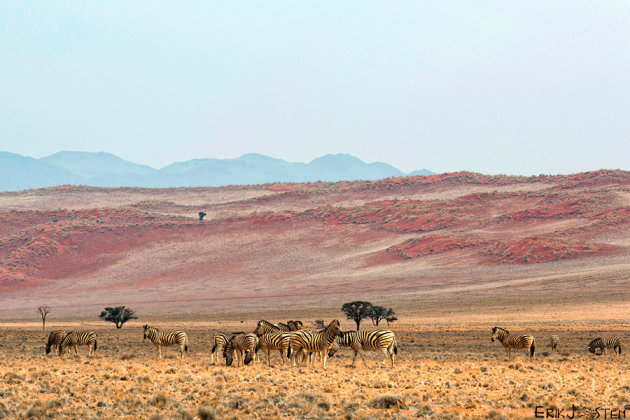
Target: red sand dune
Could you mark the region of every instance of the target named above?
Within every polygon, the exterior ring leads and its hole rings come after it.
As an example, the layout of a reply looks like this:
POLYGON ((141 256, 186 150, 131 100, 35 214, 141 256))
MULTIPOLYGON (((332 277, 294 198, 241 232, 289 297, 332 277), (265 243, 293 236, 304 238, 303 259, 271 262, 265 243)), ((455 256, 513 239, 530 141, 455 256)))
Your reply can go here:
POLYGON ((450 290, 458 284, 487 289, 493 281, 524 278, 556 274, 577 275, 588 266, 625 273, 630 241, 630 173, 623 171, 599 171, 573 175, 525 177, 481 175, 467 172, 369 181, 293 184, 289 183, 215 188, 144 189, 126 188, 115 189, 69 186, 0 194, 0 293, 4 312, 45 301, 70 309, 74 305, 135 304, 169 306, 169 301, 188 308, 203 307, 208 300, 217 305, 248 304, 275 305, 290 298, 293 304, 315 302, 323 298, 340 300, 352 296, 400 296, 450 290), (199 210, 208 213, 202 222, 197 218, 199 210))

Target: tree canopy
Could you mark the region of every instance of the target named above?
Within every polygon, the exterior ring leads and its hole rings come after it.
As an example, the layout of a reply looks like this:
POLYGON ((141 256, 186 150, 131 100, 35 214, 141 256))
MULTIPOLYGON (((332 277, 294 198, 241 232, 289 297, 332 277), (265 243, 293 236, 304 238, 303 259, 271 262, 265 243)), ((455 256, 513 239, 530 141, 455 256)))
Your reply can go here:
POLYGON ((137 319, 134 310, 130 308, 127 308, 124 306, 113 307, 106 307, 104 311, 103 310, 99 316, 100 318, 106 321, 115 323, 117 329, 120 329, 124 323, 131 319, 137 319))
POLYGON ((357 330, 359 330, 361 320, 369 317, 371 313, 373 306, 370 302, 360 301, 354 301, 343 304, 341 310, 346 314, 347 318, 354 320, 357 326, 357 330))

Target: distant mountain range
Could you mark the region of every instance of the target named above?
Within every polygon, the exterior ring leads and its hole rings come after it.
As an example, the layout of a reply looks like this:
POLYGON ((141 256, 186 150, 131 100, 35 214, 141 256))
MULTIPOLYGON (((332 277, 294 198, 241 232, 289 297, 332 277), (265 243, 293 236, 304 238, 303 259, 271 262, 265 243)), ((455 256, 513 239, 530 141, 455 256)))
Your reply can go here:
POLYGON ((431 171, 424 169, 407 174, 388 164, 380 162, 367 163, 349 154, 330 154, 315 159, 308 163, 290 162, 258 154, 247 154, 235 159, 196 159, 171 164, 161 169, 156 169, 124 160, 110 153, 100 152, 96 153, 64 151, 39 159, 24 156, 7 152, 0 152, 0 191, 11 191, 69 184, 109 187, 154 187, 158 188, 173 187, 212 186, 255 184, 278 182, 301 182, 355 180, 374 180, 388 177, 414 175, 432 175, 431 171))

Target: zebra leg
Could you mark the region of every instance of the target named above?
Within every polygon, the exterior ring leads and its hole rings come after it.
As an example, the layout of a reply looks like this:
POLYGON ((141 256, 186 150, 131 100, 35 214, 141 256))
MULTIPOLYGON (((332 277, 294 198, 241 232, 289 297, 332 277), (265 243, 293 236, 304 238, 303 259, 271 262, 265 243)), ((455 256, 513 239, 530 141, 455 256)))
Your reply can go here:
POLYGON ((394 345, 394 342, 392 342, 386 349, 387 355, 391 361, 392 369, 394 366, 394 353, 393 349, 394 345))
POLYGON ((383 348, 381 349, 385 356, 384 360, 381 363, 381 364, 383 367, 388 359, 391 359, 390 353, 389 353, 387 348, 383 348))
POLYGON ((158 354, 160 359, 162 358, 161 347, 160 345, 156 346, 158 347, 158 354))
POLYGON ((78 354, 78 348, 77 344, 74 344, 73 346, 75 351, 75 354, 79 355, 78 354))
MULTIPOLYGON (((367 363, 365 361, 365 355, 363 354, 363 350, 360 350, 359 348, 359 356, 361 356, 361 360, 363 360, 363 366, 366 367, 367 367, 367 363)), ((354 366, 354 363, 353 364, 354 366)))

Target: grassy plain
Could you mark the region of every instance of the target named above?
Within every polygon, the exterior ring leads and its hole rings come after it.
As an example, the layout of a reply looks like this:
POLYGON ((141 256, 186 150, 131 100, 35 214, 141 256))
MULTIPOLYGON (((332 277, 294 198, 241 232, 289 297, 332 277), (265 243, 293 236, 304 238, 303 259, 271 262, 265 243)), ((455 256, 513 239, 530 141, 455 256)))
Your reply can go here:
MULTIPOLYGON (((212 335, 217 331, 254 330, 256 318, 228 322, 202 321, 181 316, 175 321, 162 314, 152 322, 164 330, 182 328, 189 333, 191 350, 182 361, 174 347, 166 348, 163 360, 158 360, 154 346, 142 339, 142 320, 128 322, 121 330, 100 322, 77 319, 63 324, 49 323, 45 333, 37 323, 22 321, 6 321, 0 324, 0 418, 153 418, 157 419, 232 418, 534 418, 536 407, 571 410, 572 404, 588 407, 602 408, 623 409, 630 417, 630 366, 626 346, 620 358, 614 355, 594 356, 586 351, 586 344, 595 336, 620 335, 623 343, 630 343, 630 330, 627 321, 587 319, 555 322, 541 319, 506 326, 514 333, 532 333, 537 339, 537 356, 531 361, 522 349, 514 352, 509 362, 500 344, 489 342, 492 323, 487 320, 467 321, 463 319, 423 321, 419 319, 404 320, 391 326, 398 336, 399 352, 395 367, 381 366, 382 354, 367 353, 368 368, 358 360, 356 368, 351 368, 351 352, 345 349, 329 360, 326 371, 320 365, 297 367, 283 366, 277 353, 273 355, 271 369, 264 363, 238 368, 225 366, 223 358, 213 366, 210 353, 212 335), (79 355, 44 355, 44 342, 48 331, 58 327, 95 330, 99 336, 97 354, 89 359, 86 347, 79 347, 79 355), (560 335, 561 343, 558 352, 550 351, 549 336, 554 333, 560 335)), ((350 322, 343 322, 344 329, 352 329, 350 322)), ((313 329, 313 318, 305 322, 313 329)))

